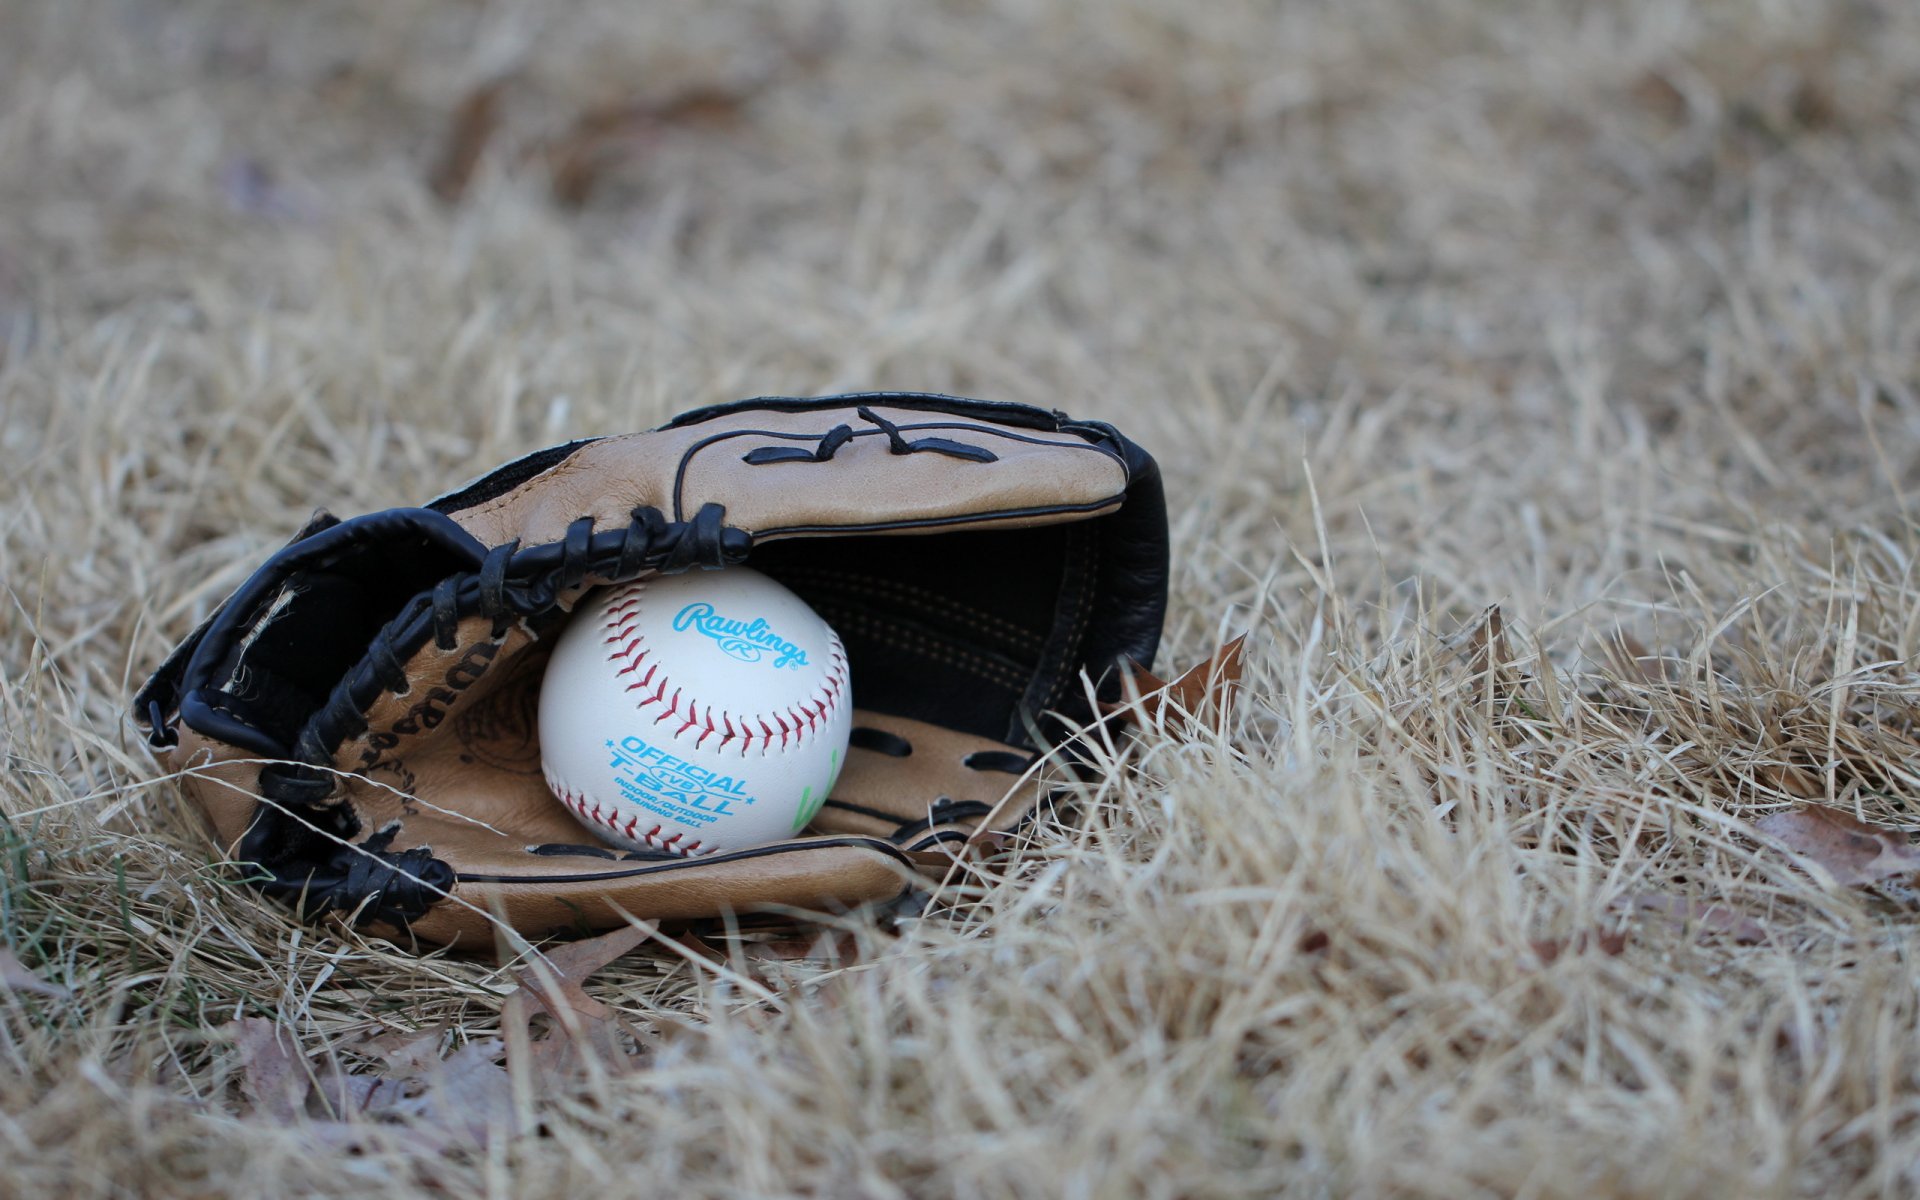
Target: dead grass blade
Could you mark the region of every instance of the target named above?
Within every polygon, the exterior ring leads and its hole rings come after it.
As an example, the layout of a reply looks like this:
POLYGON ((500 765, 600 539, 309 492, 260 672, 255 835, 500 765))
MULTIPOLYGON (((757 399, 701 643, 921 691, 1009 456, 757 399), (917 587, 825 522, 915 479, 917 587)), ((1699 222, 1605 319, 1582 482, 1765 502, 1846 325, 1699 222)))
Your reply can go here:
POLYGON ((26 993, 61 999, 71 998, 72 992, 67 988, 46 980, 23 964, 10 949, 0 945, 0 990, 26 993))

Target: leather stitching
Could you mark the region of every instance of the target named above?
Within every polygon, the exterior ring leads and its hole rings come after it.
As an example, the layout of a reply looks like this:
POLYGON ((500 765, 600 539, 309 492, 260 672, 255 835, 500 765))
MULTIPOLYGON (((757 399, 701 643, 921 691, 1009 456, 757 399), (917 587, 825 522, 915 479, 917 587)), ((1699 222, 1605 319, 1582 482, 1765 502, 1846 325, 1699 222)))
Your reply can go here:
POLYGON ((833 605, 838 624, 855 628, 866 635, 892 648, 924 657, 977 675, 993 683, 1015 690, 1022 688, 1022 677, 1012 668, 983 657, 943 645, 923 636, 916 635, 864 613, 844 610, 833 605))
POLYGON ((967 607, 937 594, 893 580, 842 573, 815 567, 803 567, 782 572, 783 577, 821 582, 829 589, 857 595, 884 596, 918 605, 929 614, 936 614, 954 623, 967 626, 983 634, 1002 637, 1023 649, 1036 650, 1045 645, 1043 636, 989 613, 967 607))
MULTIPOLYGON (((1081 587, 1068 645, 1071 650, 1077 651, 1081 644, 1093 607, 1095 589, 1092 583, 1094 548, 1090 540, 1078 539, 1080 543, 1077 555, 1077 572, 1084 581, 1081 587)), ((1062 672, 1049 690, 1046 702, 1048 707, 1055 707, 1069 682, 1069 676, 1062 672)))

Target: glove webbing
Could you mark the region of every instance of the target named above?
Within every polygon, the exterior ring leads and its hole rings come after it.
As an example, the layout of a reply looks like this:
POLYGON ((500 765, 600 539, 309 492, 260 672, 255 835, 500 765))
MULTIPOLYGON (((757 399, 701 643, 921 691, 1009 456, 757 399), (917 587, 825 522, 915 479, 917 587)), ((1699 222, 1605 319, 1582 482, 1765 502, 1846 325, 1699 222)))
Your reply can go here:
POLYGON ((268 799, 305 806, 323 804, 334 788, 334 776, 317 769, 330 763, 338 746, 368 729, 365 711, 379 693, 401 691, 408 685, 406 661, 431 634, 438 649, 457 649, 459 622, 473 614, 491 618, 496 639, 517 619, 552 610, 561 594, 593 575, 617 584, 650 569, 671 575, 696 567, 717 568, 744 560, 751 545, 747 532, 724 525, 724 506, 708 502, 687 522, 669 522, 656 507, 635 507, 625 528, 594 534, 592 517, 572 521, 560 544, 520 550, 517 540, 491 549, 476 571, 452 574, 414 598, 374 636, 359 670, 348 672, 297 735, 291 761, 263 768, 260 787, 268 799))

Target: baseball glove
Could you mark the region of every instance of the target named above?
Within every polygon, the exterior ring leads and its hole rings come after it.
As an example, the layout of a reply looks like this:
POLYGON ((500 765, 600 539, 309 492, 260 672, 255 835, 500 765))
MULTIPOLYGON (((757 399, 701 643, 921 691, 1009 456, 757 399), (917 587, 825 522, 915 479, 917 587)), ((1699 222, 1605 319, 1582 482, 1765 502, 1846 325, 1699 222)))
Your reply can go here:
POLYGON ((1116 696, 1123 662, 1151 665, 1165 612, 1168 551, 1164 503, 1154 460, 1110 426, 1025 406, 905 392, 815 398, 765 398, 691 412, 654 431, 568 443, 527 455, 430 504, 339 520, 323 512, 257 571, 170 656, 135 699, 137 716, 250 881, 310 914, 335 913, 403 943, 491 945, 495 919, 531 937, 614 926, 631 916, 671 923, 767 909, 829 911, 898 896, 972 834, 1016 827, 1041 799, 1034 759, 1091 716, 1083 672, 1104 699, 1116 696), (850 663, 854 734, 840 779, 803 838, 695 859, 597 845, 543 783, 536 717, 543 667, 555 636, 585 591, 652 573, 748 563, 796 592, 839 631, 850 663))

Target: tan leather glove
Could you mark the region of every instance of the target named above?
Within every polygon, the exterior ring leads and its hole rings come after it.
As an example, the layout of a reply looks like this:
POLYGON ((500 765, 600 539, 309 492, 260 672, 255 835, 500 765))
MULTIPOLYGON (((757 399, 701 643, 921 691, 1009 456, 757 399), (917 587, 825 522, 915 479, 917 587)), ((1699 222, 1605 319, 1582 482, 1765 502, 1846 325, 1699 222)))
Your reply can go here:
POLYGON ((962 844, 990 812, 998 829, 1018 825, 1040 797, 1022 773, 1070 724, 1089 719, 1081 672, 1115 695, 1122 659, 1150 666, 1165 613, 1168 552, 1164 504, 1154 460, 1111 427, 1029 407, 907 392, 806 399, 764 398, 688 413, 656 431, 570 443, 534 453, 426 505, 339 521, 324 513, 267 562, 176 650, 136 697, 137 715, 209 819, 223 848, 263 890, 314 914, 336 912, 405 943, 490 945, 495 914, 529 937, 619 925, 624 914, 672 922, 773 908, 829 911, 901 895, 940 848, 962 844), (654 573, 746 563, 786 584, 836 628, 850 656, 855 732, 840 780, 803 838, 693 860, 600 846, 556 801, 542 780, 536 712, 545 657, 575 601, 592 587, 654 573))

